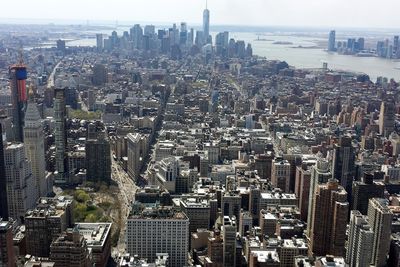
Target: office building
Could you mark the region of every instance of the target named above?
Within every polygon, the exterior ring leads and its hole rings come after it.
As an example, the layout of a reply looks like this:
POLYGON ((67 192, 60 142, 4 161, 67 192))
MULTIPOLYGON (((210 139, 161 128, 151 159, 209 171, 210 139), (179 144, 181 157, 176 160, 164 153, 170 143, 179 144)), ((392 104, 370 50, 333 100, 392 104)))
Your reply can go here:
POLYGON ((370 225, 374 235, 373 234, 372 248, 371 265, 375 266, 380 267, 386 266, 390 245, 391 239, 391 227, 393 215, 392 211, 388 207, 387 200, 380 198, 374 198, 369 200, 368 213, 368 217, 370 225))
POLYGON ((203 12, 203 35, 204 41, 203 39, 203 44, 211 43, 210 28, 210 12, 207 7, 206 8, 203 12))
POLYGON ((258 226, 260 214, 260 207, 261 191, 259 188, 255 187, 251 187, 250 189, 249 200, 249 210, 251 215, 253 219, 253 224, 258 226))
POLYGON ((196 232, 198 228, 199 229, 208 229, 210 221, 210 206, 207 200, 196 199, 192 199, 188 198, 189 199, 179 199, 179 207, 181 207, 183 212, 185 213, 188 218, 190 223, 189 228, 190 233, 196 232))
POLYGON ((315 200, 311 211, 313 219, 311 222, 311 230, 309 240, 310 255, 319 256, 327 255, 344 256, 344 248, 346 236, 346 228, 342 226, 347 225, 347 220, 349 208, 349 204, 347 201, 347 194, 343 187, 340 186, 337 180, 330 179, 327 184, 318 185, 314 196, 315 200))
POLYGON ((141 166, 140 165, 140 134, 136 133, 135 134, 129 133, 127 136, 127 157, 128 155, 127 170, 128 174, 131 179, 136 180, 138 177, 140 173, 141 166))
POLYGON ((95 182, 100 182, 111 183, 111 159, 110 142, 104 137, 105 133, 99 134, 98 139, 91 139, 87 140, 85 145, 86 157, 86 173, 87 181, 95 182))
POLYGON ((16 266, 16 260, 14 251, 13 240, 13 226, 12 222, 7 221, 3 220, 0 216, 0 266, 8 267, 12 267, 16 266))
POLYGON ((56 158, 55 184, 64 184, 68 183, 68 175, 69 177, 68 168, 67 150, 66 152, 67 144, 66 117, 67 113, 66 114, 65 94, 65 90, 58 88, 54 90, 55 92, 54 108, 55 130, 55 136, 56 158))
POLYGON ((349 231, 348 238, 348 242, 346 252, 346 263, 350 266, 358 267, 369 266, 371 259, 372 251, 372 243, 374 234, 368 221, 367 216, 363 215, 357 210, 352 210, 350 216, 349 231))
POLYGON ((208 262, 213 264, 216 266, 222 266, 223 264, 224 257, 223 256, 223 239, 219 230, 215 230, 212 234, 212 235, 208 237, 207 246, 207 254, 208 262))
POLYGON ((223 223, 221 231, 223 236, 223 266, 226 267, 236 266, 236 231, 237 227, 235 218, 234 217, 224 216, 223 219, 223 223))
POLYGON ((130 36, 133 42, 133 44, 135 49, 141 49, 143 34, 143 29, 139 24, 135 24, 130 30, 130 36))
POLYGON ((370 198, 383 198, 384 196, 385 187, 384 183, 380 182, 373 182, 373 173, 365 173, 361 181, 354 181, 352 189, 352 198, 351 209, 360 211, 360 214, 367 215, 369 202, 370 198))
POLYGON ((21 222, 27 210, 33 208, 38 197, 36 187, 36 181, 32 174, 31 163, 25 158, 25 148, 23 144, 9 144, 5 149, 5 163, 7 187, 7 200, 9 217, 21 222))
POLYGON ((286 160, 280 159, 274 159, 272 163, 271 182, 274 187, 280 188, 283 192, 288 193, 290 192, 290 181, 291 167, 290 163, 286 160))
POLYGON ((387 137, 394 131, 395 120, 396 108, 395 102, 393 98, 388 98, 387 100, 383 101, 382 101, 380 110, 379 119, 379 132, 382 136, 387 137))
POLYGON ((71 229, 72 228, 68 229, 53 241, 50 247, 50 257, 51 261, 55 262, 55 267, 89 267, 94 265, 91 261, 91 256, 85 239, 81 233, 75 228, 71 229))
POLYGON ((97 49, 99 52, 103 50, 104 45, 103 36, 102 34, 96 34, 96 43, 97 49))
POLYGON ((261 232, 263 236, 274 237, 276 233, 276 227, 278 222, 278 218, 273 214, 264 210, 261 210, 260 221, 259 226, 260 224, 261 232))
POLYGON ((165 188, 170 192, 175 193, 176 191, 176 185, 177 179, 179 176, 179 161, 174 157, 169 157, 164 159, 159 162, 158 167, 155 174, 156 178, 156 183, 165 188))
POLYGON ((332 32, 331 30, 329 34, 328 47, 328 51, 332 51, 331 52, 336 50, 336 33, 333 29, 332 32))
POLYGON ((335 144, 334 149, 333 161, 332 168, 332 178, 338 180, 343 188, 351 195, 352 183, 355 176, 355 150, 352 144, 352 138, 348 136, 342 136, 339 140, 338 144, 335 144))
POLYGON ((152 262, 156 259, 158 253, 167 253, 169 257, 169 266, 174 267, 187 266, 187 257, 189 246, 189 218, 182 212, 178 211, 171 207, 165 206, 163 207, 159 206, 145 207, 141 204, 134 203, 132 211, 127 220, 126 241, 127 252, 132 255, 137 255, 142 258, 152 262))
POLYGON ((106 83, 107 79, 107 72, 106 67, 102 64, 95 64, 93 67, 93 84, 99 86, 103 85, 106 83))
POLYGON ((346 267, 345 261, 343 257, 337 257, 330 255, 328 257, 328 255, 325 257, 318 257, 316 261, 315 262, 315 267, 346 267))
POLYGON ((26 230, 25 234, 26 238, 26 246, 27 254, 39 257, 49 257, 50 253, 50 246, 53 240, 59 236, 64 231, 68 228, 73 226, 73 197, 59 197, 57 198, 41 198, 34 209, 28 211, 25 216, 25 226, 26 230))
POLYGON ((27 72, 26 67, 23 63, 21 58, 21 62, 19 64, 11 66, 9 71, 10 75, 11 92, 12 104, 13 131, 13 140, 17 142, 23 142, 23 130, 25 114, 26 109, 27 105, 27 91, 26 86, 27 72))
POLYGON ((111 256, 111 229, 112 223, 75 223, 75 229, 82 235, 86 242, 87 246, 90 251, 93 264, 97 267, 106 267, 111 256))
POLYGON ((240 217, 241 203, 241 196, 238 194, 233 193, 235 192, 225 192, 225 193, 222 197, 221 203, 221 207, 222 215, 225 216, 238 218, 240 217))
POLYGON ((256 155, 255 160, 255 170, 257 170, 257 172, 261 179, 271 179, 272 163, 272 162, 274 158, 274 153, 269 152, 265 154, 256 155))
POLYGON ((57 49, 58 50, 62 52, 65 52, 66 48, 66 44, 65 40, 63 40, 59 39, 59 41, 58 39, 56 43, 57 49))
POLYGON ((394 234, 392 234, 391 241, 389 256, 388 262, 388 266, 400 266, 400 234, 398 233, 394 234))
POLYGON ((2 218, 6 220, 8 220, 9 216, 8 209, 7 186, 6 174, 5 163, 4 152, 3 137, 3 135, 2 125, 0 122, 0 218, 2 218))
POLYGON ((301 216, 302 221, 307 221, 308 215, 309 201, 311 174, 313 166, 307 166, 309 165, 303 163, 302 166, 299 166, 296 168, 295 191, 296 196, 299 200, 299 204, 298 204, 301 216))
POLYGON ((239 233, 241 237, 246 236, 248 232, 252 229, 253 223, 253 219, 251 213, 247 211, 241 211, 239 221, 239 233))
POLYGON ((47 194, 46 168, 45 158, 44 135, 43 129, 42 122, 36 103, 31 100, 27 102, 28 104, 25 120, 24 133, 24 138, 25 150, 27 158, 31 163, 32 169, 32 175, 34 176, 36 183, 37 195, 40 197, 46 196, 47 194))
POLYGON ((221 32, 216 35, 215 43, 216 49, 216 53, 218 56, 227 57, 228 55, 229 36, 229 32, 225 31, 226 32, 221 32))

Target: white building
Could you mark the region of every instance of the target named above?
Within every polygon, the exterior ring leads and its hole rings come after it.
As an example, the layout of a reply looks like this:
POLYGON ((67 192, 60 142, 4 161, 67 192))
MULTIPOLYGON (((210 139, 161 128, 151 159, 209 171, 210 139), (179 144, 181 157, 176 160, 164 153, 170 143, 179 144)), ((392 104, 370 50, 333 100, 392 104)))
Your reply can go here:
POLYGON ((32 173, 34 177, 36 184, 36 188, 38 192, 38 196, 42 197, 46 196, 49 188, 47 184, 46 177, 46 170, 44 142, 44 137, 42 123, 39 112, 35 103, 30 101, 29 101, 25 117, 24 136, 24 140, 26 156, 31 163, 32 169, 32 173))
POLYGON ((136 133, 129 133, 127 136, 127 154, 128 158, 127 167, 127 171, 130 178, 135 180, 139 176, 140 168, 140 134, 136 133))
POLYGON ((400 165, 394 165, 396 166, 390 165, 383 165, 382 164, 381 171, 385 173, 385 175, 389 177, 389 181, 399 181, 400 179, 400 165))
POLYGON ((374 234, 368 221, 368 217, 363 215, 357 210, 351 211, 349 227, 348 243, 346 253, 346 262, 349 266, 360 267, 365 266, 369 266, 371 260, 372 250, 372 246, 373 238, 374 234))
POLYGON ((30 163, 25 157, 25 149, 23 144, 10 144, 5 149, 5 166, 6 170, 7 192, 8 208, 10 217, 16 220, 20 220, 25 214, 27 210, 33 208, 38 198, 37 191, 35 188, 35 180, 33 176, 30 163))
POLYGON ((179 175, 179 161, 174 157, 169 157, 160 161, 156 168, 156 175, 157 181, 160 185, 164 187, 170 192, 175 192, 176 186, 176 180, 179 175))
POLYGON ((170 141, 161 141, 156 144, 155 151, 155 160, 158 161, 162 160, 173 155, 173 152, 175 147, 175 143, 170 141))
POLYGON ((175 267, 187 266, 187 258, 189 246, 189 218, 182 212, 175 210, 171 207, 144 207, 139 204, 135 204, 131 214, 127 219, 126 242, 127 252, 131 255, 138 255, 139 258, 145 259, 151 262, 155 261, 158 253, 167 253, 169 257, 169 262, 168 266, 175 267))

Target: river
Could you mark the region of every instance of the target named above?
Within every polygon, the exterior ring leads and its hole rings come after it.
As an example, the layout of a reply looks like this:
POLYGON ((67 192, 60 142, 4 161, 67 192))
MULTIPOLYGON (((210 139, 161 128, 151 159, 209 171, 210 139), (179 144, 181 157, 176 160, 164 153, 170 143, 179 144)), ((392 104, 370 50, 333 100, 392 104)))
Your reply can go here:
MULTIPOLYGON (((374 57, 360 57, 348 55, 342 55, 335 53, 328 53, 322 48, 317 46, 322 42, 326 41, 320 37, 298 36, 285 34, 273 33, 258 35, 256 33, 238 32, 236 33, 230 33, 230 38, 234 38, 237 40, 241 40, 252 44, 254 54, 260 56, 273 60, 284 60, 290 65, 299 68, 321 68, 324 61, 328 64, 328 68, 335 70, 343 70, 364 73, 368 74, 374 82, 378 76, 382 76, 395 79, 400 82, 400 61, 386 59, 374 57), (285 44, 276 44, 276 42, 282 42, 285 44), (258 41, 258 37, 263 40, 258 41)), ((96 38, 89 38, 87 39, 80 39, 67 42, 67 46, 96 46, 96 38)), ((116 31, 121 35, 123 31, 129 29, 121 27, 116 31)), ((105 34, 110 34, 110 32, 102 32, 105 34)), ((87 32, 93 34, 93 32, 87 32)))

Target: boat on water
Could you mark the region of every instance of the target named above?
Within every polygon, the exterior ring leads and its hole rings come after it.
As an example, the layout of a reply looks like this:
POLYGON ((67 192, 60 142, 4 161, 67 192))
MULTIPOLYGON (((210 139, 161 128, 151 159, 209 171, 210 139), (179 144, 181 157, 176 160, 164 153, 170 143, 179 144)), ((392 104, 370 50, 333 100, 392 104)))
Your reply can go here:
POLYGON ((360 52, 355 55, 358 57, 376 57, 376 54, 371 52, 360 52))

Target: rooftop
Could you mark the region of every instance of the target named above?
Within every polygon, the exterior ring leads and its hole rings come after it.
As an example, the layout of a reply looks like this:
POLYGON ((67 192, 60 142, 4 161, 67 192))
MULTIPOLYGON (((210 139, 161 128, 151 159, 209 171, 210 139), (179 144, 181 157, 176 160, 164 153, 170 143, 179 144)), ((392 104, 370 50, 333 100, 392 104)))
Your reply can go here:
POLYGON ((87 243, 88 247, 100 246, 102 247, 110 233, 112 223, 78 223, 77 222, 76 227, 80 234, 83 235, 87 243))

